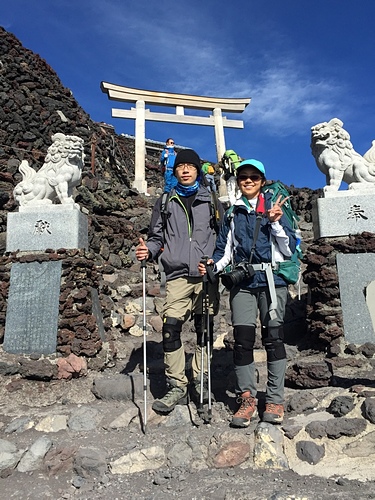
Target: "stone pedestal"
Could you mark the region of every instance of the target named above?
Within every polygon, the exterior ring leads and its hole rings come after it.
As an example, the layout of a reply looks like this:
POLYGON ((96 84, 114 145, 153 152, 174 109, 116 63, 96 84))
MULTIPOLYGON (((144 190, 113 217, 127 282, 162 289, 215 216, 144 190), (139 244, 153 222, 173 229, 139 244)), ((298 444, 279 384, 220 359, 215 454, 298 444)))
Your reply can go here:
POLYGON ((7 306, 3 350, 9 353, 30 354, 53 354, 56 350, 59 308, 60 285, 62 265, 60 261, 43 262, 17 263, 13 264, 11 271, 9 295, 7 306))
POLYGON ((375 319, 375 300, 374 293, 375 271, 375 253, 365 253, 361 254, 337 254, 336 258, 339 279, 340 297, 343 315, 344 332, 346 343, 363 344, 367 342, 375 343, 375 333, 374 329, 375 319))
POLYGON ((74 204, 68 205, 44 205, 32 207, 20 207, 19 212, 8 213, 7 226, 6 252, 19 251, 44 251, 47 249, 54 249, 63 248, 70 249, 81 248, 88 249, 88 220, 87 215, 83 214, 78 206, 74 204))
POLYGON ((359 234, 363 232, 375 232, 375 190, 367 190, 358 192, 357 190, 349 190, 332 193, 325 193, 325 198, 318 198, 313 205, 312 213, 313 219, 314 238, 345 236, 352 234, 359 234))

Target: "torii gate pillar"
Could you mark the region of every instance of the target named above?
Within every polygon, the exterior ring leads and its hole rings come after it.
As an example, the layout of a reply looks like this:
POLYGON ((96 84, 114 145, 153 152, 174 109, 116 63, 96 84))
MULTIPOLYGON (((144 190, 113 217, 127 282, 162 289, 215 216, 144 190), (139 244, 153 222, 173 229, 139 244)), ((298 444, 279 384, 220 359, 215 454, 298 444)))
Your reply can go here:
POLYGON ((215 138, 216 144, 216 148, 218 161, 221 159, 226 150, 223 121, 222 112, 220 108, 216 108, 213 110, 214 122, 215 138))
POLYGON ((145 153, 146 155, 145 146, 145 101, 140 100, 136 102, 135 136, 135 177, 133 187, 137 189, 141 193, 147 193, 147 183, 145 179, 145 153))

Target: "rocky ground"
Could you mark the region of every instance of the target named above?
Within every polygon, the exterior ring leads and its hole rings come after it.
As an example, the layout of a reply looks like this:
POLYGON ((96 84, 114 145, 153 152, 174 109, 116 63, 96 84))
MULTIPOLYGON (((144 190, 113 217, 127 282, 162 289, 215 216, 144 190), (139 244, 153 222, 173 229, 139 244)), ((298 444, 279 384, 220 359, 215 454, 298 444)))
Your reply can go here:
MULTIPOLYGON (((0 483, 4 498, 34 499, 40 497, 59 499, 79 498, 190 499, 324 499, 375 498, 375 474, 374 470, 375 442, 374 412, 371 403, 374 395, 375 373, 370 370, 363 373, 362 384, 344 384, 307 390, 286 389, 286 417, 282 427, 260 424, 257 418, 248 429, 232 429, 229 425, 235 403, 233 389, 233 374, 230 368, 231 352, 216 344, 212 363, 213 381, 212 419, 201 420, 193 402, 177 408, 168 416, 156 415, 151 408, 152 400, 163 390, 161 364, 152 358, 158 334, 150 333, 149 342, 150 367, 148 373, 146 427, 144 403, 141 338, 133 338, 132 360, 125 358, 100 373, 89 371, 86 376, 68 380, 42 381, 28 380, 19 376, 1 376, 0 395, 0 483)), ((259 375, 259 407, 261 410, 265 379, 263 350, 256 353, 259 375)), ((336 381, 344 380, 347 375, 337 369, 336 381)), ((2 363, 6 362, 7 354, 1 353, 2 363)))

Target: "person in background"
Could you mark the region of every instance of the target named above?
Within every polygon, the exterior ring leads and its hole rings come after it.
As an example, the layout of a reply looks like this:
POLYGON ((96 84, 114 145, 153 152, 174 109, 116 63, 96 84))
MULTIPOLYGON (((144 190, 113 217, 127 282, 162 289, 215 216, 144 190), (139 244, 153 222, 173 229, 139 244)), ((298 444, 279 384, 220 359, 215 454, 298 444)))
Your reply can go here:
MULTIPOLYGON (((284 343, 283 325, 288 292, 287 283, 281 276, 277 275, 277 263, 286 260, 292 256, 296 246, 296 235, 283 214, 282 205, 287 199, 282 200, 280 196, 272 207, 270 199, 272 195, 262 193, 262 188, 265 184, 266 176, 264 165, 259 160, 251 159, 241 162, 236 169, 236 178, 241 197, 236 200, 234 206, 227 209, 212 258, 206 263, 214 265, 213 271, 217 273, 223 271, 231 262, 235 270, 231 275, 222 274, 222 281, 230 284, 230 303, 234 333, 234 370, 236 378, 235 392, 240 406, 232 418, 231 426, 236 427, 247 427, 257 413, 257 393, 254 354, 258 309, 260 314, 262 340, 267 356, 267 384, 265 398, 265 409, 261 420, 274 424, 282 424, 284 413, 284 385, 286 365, 286 353, 284 343)), ((206 267, 199 263, 199 270, 202 275, 206 272, 206 267)))
MULTIPOLYGON (((165 371, 168 389, 163 398, 154 400, 152 407, 156 412, 164 414, 172 411, 177 404, 186 404, 189 381, 185 372, 185 351, 181 338, 182 326, 187 319, 193 317, 197 337, 197 341, 192 361, 191 395, 198 402, 200 395, 201 369, 204 373, 203 401, 208 402, 207 356, 204 351, 204 367, 201 366, 201 340, 204 333, 204 329, 202 277, 198 270, 198 264, 204 256, 212 255, 215 245, 216 233, 212 225, 211 194, 207 188, 199 182, 201 174, 201 162, 197 153, 190 149, 184 149, 177 154, 173 169, 177 182, 176 186, 170 191, 167 212, 164 224, 161 204, 163 195, 159 198, 154 206, 147 241, 140 238, 136 251, 136 256, 139 261, 157 259, 162 249, 161 262, 166 275, 166 297, 164 306, 162 335, 164 355, 165 371)), ((218 296, 217 285, 210 285, 208 309, 209 313, 210 335, 213 331, 213 319, 218 310, 218 296)))
POLYGON ((162 153, 160 158, 161 170, 164 176, 164 192, 170 192, 171 189, 174 188, 177 183, 177 180, 173 173, 173 168, 176 156, 175 148, 175 141, 171 138, 166 139, 166 146, 162 153))
POLYGON ((202 171, 205 176, 206 184, 206 185, 210 191, 216 192, 217 190, 214 176, 215 170, 211 163, 207 162, 202 165, 202 171))

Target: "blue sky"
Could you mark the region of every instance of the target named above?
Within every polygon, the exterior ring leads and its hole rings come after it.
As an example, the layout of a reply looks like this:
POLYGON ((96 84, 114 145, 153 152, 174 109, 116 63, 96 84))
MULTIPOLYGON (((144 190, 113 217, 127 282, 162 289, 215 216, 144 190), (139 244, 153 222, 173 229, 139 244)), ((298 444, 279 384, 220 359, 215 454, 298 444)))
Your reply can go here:
MULTIPOLYGON (((286 184, 315 189, 325 185, 325 179, 316 166, 310 150, 310 128, 315 124, 336 117, 342 120, 356 150, 361 154, 366 153, 375 137, 375 0, 234 0, 227 2, 216 0, 193 0, 185 1, 157 0, 9 0, 2 4, 0 11, 0 25, 17 36, 24 46, 39 54, 56 71, 64 85, 70 88, 78 102, 94 120, 114 124, 117 133, 134 134, 134 121, 111 118, 111 107, 131 107, 111 100, 100 89, 100 81, 150 90, 222 97, 251 97, 252 101, 243 114, 226 115, 233 119, 243 118, 245 129, 225 129, 226 146, 245 158, 257 158, 265 163, 268 179, 281 180, 286 184)), ((194 148, 202 158, 217 161, 213 127, 176 125, 146 121, 146 138, 163 141, 171 135, 178 144, 194 148)))

